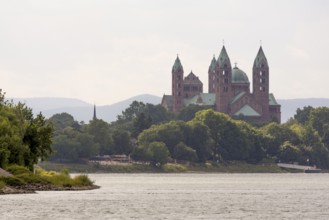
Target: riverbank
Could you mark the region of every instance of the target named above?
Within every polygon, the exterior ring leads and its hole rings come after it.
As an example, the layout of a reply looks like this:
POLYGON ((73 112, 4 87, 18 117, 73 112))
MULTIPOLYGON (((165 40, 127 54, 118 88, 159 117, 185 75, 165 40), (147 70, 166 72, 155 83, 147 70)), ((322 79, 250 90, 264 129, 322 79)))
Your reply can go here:
POLYGON ((19 194, 34 193, 37 191, 62 191, 85 190, 89 190, 98 189, 99 187, 85 175, 79 175, 72 177, 69 175, 67 170, 61 170, 61 172, 50 171, 46 171, 39 168, 38 167, 34 173, 31 172, 25 167, 14 165, 12 165, 7 168, 7 171, 1 169, 0 178, 0 195, 9 194, 19 194))
POLYGON ((131 164, 113 165, 99 166, 83 164, 71 163, 56 163, 47 161, 39 164, 43 169, 52 170, 58 171, 64 168, 69 170, 72 173, 177 173, 200 172, 205 173, 209 172, 216 173, 275 173, 296 172, 291 170, 285 169, 279 167, 274 163, 264 163, 254 164, 242 162, 232 161, 224 163, 219 163, 191 164, 179 164, 169 163, 161 167, 156 167, 144 164, 131 164))
POLYGON ((99 186, 95 185, 90 186, 70 187, 61 187, 52 185, 48 184, 50 185, 26 184, 28 185, 18 186, 20 187, 4 186, 4 187, 0 189, 0 195, 13 194, 28 194, 35 193, 38 191, 77 191, 88 190, 92 190, 100 188, 99 186))

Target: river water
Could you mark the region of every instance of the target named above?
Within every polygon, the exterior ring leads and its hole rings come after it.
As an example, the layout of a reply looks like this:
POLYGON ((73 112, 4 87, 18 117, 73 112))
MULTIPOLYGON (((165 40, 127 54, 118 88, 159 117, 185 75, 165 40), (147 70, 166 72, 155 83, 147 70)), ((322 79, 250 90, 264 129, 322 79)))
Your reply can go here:
POLYGON ((107 219, 130 219, 171 219, 175 220, 182 219, 300 219, 329 219, 329 174, 89 174, 90 178, 102 187, 96 190, 84 191, 60 191, 38 192, 34 194, 8 195, 0 196, 0 219, 107 219))

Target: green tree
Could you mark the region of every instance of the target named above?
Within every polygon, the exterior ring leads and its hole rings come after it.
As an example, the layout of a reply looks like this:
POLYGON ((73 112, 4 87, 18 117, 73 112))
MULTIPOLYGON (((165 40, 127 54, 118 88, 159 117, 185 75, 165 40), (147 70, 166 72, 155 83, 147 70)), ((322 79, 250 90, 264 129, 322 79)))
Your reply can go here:
POLYGON ((198 157, 196 151, 190 147, 189 147, 182 142, 180 142, 175 146, 173 156, 175 159, 196 162, 198 161, 198 157))
POLYGON ((297 146, 301 144, 301 141, 296 133, 286 125, 284 124, 281 125, 276 123, 271 123, 261 128, 261 130, 266 137, 268 138, 268 142, 266 146, 266 151, 269 155, 270 156, 274 157, 278 155, 280 146, 286 141, 288 141, 293 145, 297 146))
POLYGON ((184 142, 184 135, 182 127, 185 126, 185 123, 180 121, 170 121, 170 122, 162 124, 156 125, 151 126, 149 129, 143 131, 138 137, 138 143, 142 145, 147 145, 152 142, 163 142, 167 146, 172 156, 174 148, 179 142, 184 142))
POLYGON ((108 123, 100 119, 96 119, 91 121, 90 120, 89 126, 88 124, 85 128, 88 134, 89 134, 94 137, 94 142, 99 144, 99 153, 102 155, 110 155, 114 153, 112 136, 111 135, 110 128, 108 123))
POLYGON ((246 139, 245 135, 239 128, 235 122, 228 116, 222 113, 211 110, 204 110, 197 113, 195 119, 193 120, 198 121, 207 126, 210 130, 211 137, 214 141, 214 149, 213 147, 214 160, 218 160, 221 156, 224 160, 246 160, 249 156, 249 150, 246 146, 246 139))
POLYGON ((188 121, 192 120, 195 116, 195 114, 199 111, 207 109, 211 109, 213 107, 209 106, 198 105, 192 104, 194 105, 189 105, 181 110, 178 114, 177 118, 179 119, 177 120, 182 120, 187 122, 188 121))
POLYGON ((37 163, 40 159, 42 161, 48 158, 53 153, 52 144, 52 135, 53 129, 52 125, 47 122, 41 113, 34 117, 30 122, 25 132, 23 139, 23 143, 29 147, 28 155, 25 159, 25 164, 29 166, 32 171, 33 165, 37 163))
POLYGON ((133 101, 128 108, 123 111, 122 110, 122 114, 117 116, 117 118, 119 122, 124 121, 131 121, 137 117, 137 115, 143 111, 145 107, 145 104, 143 102, 133 101))
POLYGON ((294 114, 294 119, 298 121, 300 124, 304 125, 309 121, 310 115, 311 112, 314 108, 310 106, 306 106, 308 107, 304 107, 303 109, 299 108, 297 110, 295 116, 294 114))
POLYGON ((163 122, 167 122, 175 117, 174 116, 170 111, 169 113, 162 105, 158 104, 159 105, 155 105, 148 103, 147 103, 142 111, 145 115, 150 117, 151 119, 152 124, 158 124, 163 122))
POLYGON ((79 123, 75 121, 72 115, 71 115, 67 113, 59 113, 61 114, 56 114, 49 118, 49 121, 53 124, 55 131, 60 131, 67 127, 75 127, 75 124, 79 123))
POLYGON ((131 141, 130 140, 130 136, 129 132, 121 130, 114 130, 112 134, 113 143, 114 149, 114 153, 117 154, 122 154, 129 155, 132 151, 133 150, 131 141))
POLYGON ((283 162, 295 162, 300 161, 301 153, 300 149, 296 146, 292 145, 289 141, 285 141, 280 147, 279 156, 280 161, 283 162))
POLYGON ((166 147, 165 143, 161 142, 153 142, 149 144, 148 149, 147 151, 149 152, 151 160, 151 163, 156 166, 161 166, 167 163, 169 154, 168 148, 166 147))
POLYGON ((187 123, 187 124, 189 128, 185 130, 185 143, 189 146, 196 150, 197 157, 199 162, 205 162, 211 156, 213 152, 212 151, 214 145, 214 141, 211 136, 209 128, 205 125, 198 121, 191 121, 187 123))
POLYGON ((152 123, 152 120, 150 116, 146 116, 142 111, 141 113, 139 113, 137 117, 133 120, 133 137, 137 137, 142 131, 150 127, 152 123))
POLYGON ((33 165, 39 161, 47 158, 51 155, 53 151, 51 147, 51 140, 53 128, 44 118, 41 113, 35 117, 34 117, 31 109, 21 103, 15 104, 5 101, 2 91, 0 89, 0 161, 0 165, 3 166, 13 163, 26 166, 33 170, 33 165))

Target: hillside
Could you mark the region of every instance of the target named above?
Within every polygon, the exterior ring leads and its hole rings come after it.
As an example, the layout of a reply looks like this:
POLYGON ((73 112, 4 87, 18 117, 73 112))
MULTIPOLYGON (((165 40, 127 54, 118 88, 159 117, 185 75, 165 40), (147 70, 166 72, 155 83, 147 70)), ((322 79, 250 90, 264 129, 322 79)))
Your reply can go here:
MULTIPOLYGON (((16 103, 20 101, 24 103, 33 109, 34 114, 38 114, 40 111, 47 118, 48 118, 57 113, 65 112, 72 115, 77 121, 83 121, 87 123, 92 119, 93 115, 93 104, 88 103, 78 99, 64 98, 27 98, 23 99, 19 98, 13 98, 12 100, 16 103)), ((157 96, 146 94, 135 96, 130 98, 110 105, 101 106, 97 106, 97 117, 104 120, 108 122, 115 121, 118 115, 125 109, 134 101, 141 101, 145 103, 158 104, 161 102, 161 98, 157 96)))
MULTIPOLYGON (((17 103, 19 101, 26 103, 30 107, 32 108, 35 114, 42 112, 44 116, 48 118, 57 113, 66 112, 70 114, 78 121, 83 121, 87 123, 89 122, 93 115, 93 105, 78 99, 64 98, 26 98, 22 99, 18 98, 13 98, 13 101, 17 103)), ((118 115, 131 104, 134 100, 141 101, 145 103, 160 104, 162 98, 157 96, 148 94, 145 94, 136 96, 130 98, 110 105, 101 106, 97 106, 97 117, 104 120, 108 122, 115 121, 118 115)), ((329 99, 323 98, 306 98, 302 99, 280 99, 276 100, 281 104, 282 122, 286 122, 289 118, 293 116, 298 108, 302 108, 309 105, 314 107, 325 106, 329 106, 329 99)))

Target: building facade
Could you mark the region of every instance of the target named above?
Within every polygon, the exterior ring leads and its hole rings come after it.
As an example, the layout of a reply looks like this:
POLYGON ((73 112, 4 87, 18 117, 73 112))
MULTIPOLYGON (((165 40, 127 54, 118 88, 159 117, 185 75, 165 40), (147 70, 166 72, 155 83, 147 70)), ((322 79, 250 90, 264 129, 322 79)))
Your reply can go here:
POLYGON ((210 106, 217 111, 227 114, 234 118, 244 119, 244 120, 262 123, 272 121, 276 121, 280 122, 281 118, 281 107, 277 102, 273 94, 269 92, 269 66, 265 55, 261 46, 254 61, 252 72, 252 93, 250 90, 250 84, 249 79, 246 73, 240 69, 236 65, 232 68, 231 62, 226 50, 225 46, 223 46, 218 58, 213 57, 208 70, 208 93, 203 93, 203 84, 195 74, 191 72, 188 76, 184 77, 184 70, 178 55, 175 61, 172 70, 172 94, 163 96, 162 101, 162 105, 169 110, 174 112, 178 112, 183 108, 191 104, 200 105, 206 105, 210 106))

